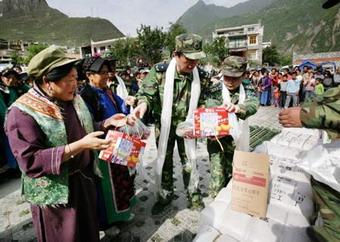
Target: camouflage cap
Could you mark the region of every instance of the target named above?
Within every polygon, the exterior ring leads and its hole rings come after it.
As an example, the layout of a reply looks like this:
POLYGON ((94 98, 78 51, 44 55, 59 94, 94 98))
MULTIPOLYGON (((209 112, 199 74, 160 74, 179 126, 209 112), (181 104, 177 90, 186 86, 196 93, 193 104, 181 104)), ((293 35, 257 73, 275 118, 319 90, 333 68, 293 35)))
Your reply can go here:
POLYGON ((175 40, 176 44, 176 51, 183 53, 185 57, 195 60, 203 58, 207 57, 206 56, 202 49, 202 39, 199 35, 193 34, 182 34, 177 36, 176 36, 175 40))
POLYGON ((228 56, 223 62, 221 68, 222 72, 224 76, 237 77, 241 77, 244 73, 246 70, 247 66, 247 62, 245 58, 244 57, 234 56, 228 56))
POLYGON ((35 78, 39 78, 48 73, 55 68, 58 67, 77 61, 77 59, 67 57, 65 52, 62 49, 55 46, 51 46, 41 51, 33 57, 29 63, 28 67, 28 71, 29 75, 35 78))
POLYGON ((340 0, 328 0, 321 6, 325 9, 328 9, 338 4, 339 2, 340 4, 340 0))

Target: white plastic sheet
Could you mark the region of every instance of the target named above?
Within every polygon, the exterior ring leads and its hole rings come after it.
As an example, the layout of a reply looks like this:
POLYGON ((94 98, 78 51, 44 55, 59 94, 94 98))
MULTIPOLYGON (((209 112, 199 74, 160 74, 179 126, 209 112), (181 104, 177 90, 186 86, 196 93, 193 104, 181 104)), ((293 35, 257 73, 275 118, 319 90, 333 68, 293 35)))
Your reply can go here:
POLYGON ((220 234, 215 228, 211 226, 206 225, 204 226, 203 226, 199 232, 199 233, 193 241, 196 242, 200 242, 215 241, 220 235, 220 234))
POLYGON ((264 142, 261 146, 257 147, 256 152, 263 152, 269 154, 271 158, 270 170, 271 174, 269 201, 266 220, 254 218, 246 214, 239 213, 230 209, 231 191, 229 184, 227 188, 222 189, 214 201, 201 212, 201 226, 206 225, 212 226, 222 234, 214 241, 259 241, 264 242, 289 241, 310 241, 305 231, 309 224, 309 219, 313 212, 312 191, 310 183, 310 173, 316 179, 327 184, 336 189, 339 184, 340 174, 339 158, 335 158, 340 156, 340 143, 336 144, 333 143, 320 146, 323 148, 316 148, 323 143, 322 134, 319 130, 299 129, 284 129, 282 133, 276 136, 270 142, 264 142), (331 183, 327 183, 326 178, 330 176, 331 183))
POLYGON ((332 142, 329 146, 327 145, 320 145, 316 146, 312 151, 306 152, 302 158, 302 162, 298 165, 300 167, 313 176, 313 178, 322 183, 326 184, 335 190, 340 192, 340 143, 337 142, 339 148, 336 149, 332 148, 332 142))

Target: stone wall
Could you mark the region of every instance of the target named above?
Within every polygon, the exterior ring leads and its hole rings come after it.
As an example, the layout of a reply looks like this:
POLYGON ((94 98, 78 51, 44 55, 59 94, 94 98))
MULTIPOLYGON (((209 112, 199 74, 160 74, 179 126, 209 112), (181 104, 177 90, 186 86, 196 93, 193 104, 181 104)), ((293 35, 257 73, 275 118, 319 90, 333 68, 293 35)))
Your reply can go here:
POLYGON ((340 52, 326 52, 322 53, 304 54, 302 54, 301 55, 294 53, 293 56, 293 64, 296 65, 301 64, 303 61, 308 60, 313 62, 317 64, 319 64, 323 62, 335 62, 337 66, 340 66, 340 52))

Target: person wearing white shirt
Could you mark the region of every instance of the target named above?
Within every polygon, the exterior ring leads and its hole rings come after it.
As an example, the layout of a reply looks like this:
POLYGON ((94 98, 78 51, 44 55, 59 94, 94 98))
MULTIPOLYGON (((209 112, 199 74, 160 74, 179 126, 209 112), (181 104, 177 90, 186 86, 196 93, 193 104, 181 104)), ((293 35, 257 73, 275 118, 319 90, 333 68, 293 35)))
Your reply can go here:
POLYGON ((291 76, 293 77, 289 80, 288 79, 287 87, 286 92, 287 90, 287 96, 285 104, 285 108, 288 108, 290 103, 291 99, 293 100, 293 105, 295 108, 298 104, 298 95, 300 88, 300 83, 302 82, 297 79, 297 74, 296 72, 292 72, 291 76))

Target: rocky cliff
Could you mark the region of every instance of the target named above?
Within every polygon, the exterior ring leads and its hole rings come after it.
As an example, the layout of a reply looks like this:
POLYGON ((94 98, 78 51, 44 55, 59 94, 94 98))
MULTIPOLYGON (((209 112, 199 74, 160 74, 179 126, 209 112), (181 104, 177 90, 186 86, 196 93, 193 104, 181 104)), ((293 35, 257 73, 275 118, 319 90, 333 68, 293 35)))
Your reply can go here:
POLYGON ((21 13, 21 14, 25 13, 29 13, 33 10, 40 9, 45 9, 50 8, 45 0, 4 0, 0 2, 2 2, 2 6, 1 10, 3 14, 3 17, 11 17, 13 13, 14 14, 18 14, 21 13))
POLYGON ((2 16, 0 15, 0 38, 10 40, 20 40, 44 42, 45 43, 72 46, 79 46, 89 44, 91 39, 94 40, 99 40, 116 38, 124 36, 120 30, 115 27, 112 23, 105 19, 88 17, 84 18, 71 18, 57 10, 49 7, 45 0, 0 0, 0 13, 2 12, 2 16))

